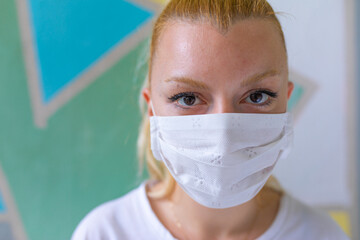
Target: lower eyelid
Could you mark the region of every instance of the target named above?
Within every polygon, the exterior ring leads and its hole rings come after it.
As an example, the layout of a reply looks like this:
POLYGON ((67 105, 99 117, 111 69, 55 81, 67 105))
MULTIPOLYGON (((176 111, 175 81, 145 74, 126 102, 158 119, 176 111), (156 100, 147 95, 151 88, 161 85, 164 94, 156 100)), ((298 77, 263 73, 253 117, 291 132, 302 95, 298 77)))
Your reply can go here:
POLYGON ((255 107, 258 107, 262 108, 267 107, 274 103, 274 100, 276 99, 269 97, 268 101, 264 103, 259 105, 255 105, 255 107))

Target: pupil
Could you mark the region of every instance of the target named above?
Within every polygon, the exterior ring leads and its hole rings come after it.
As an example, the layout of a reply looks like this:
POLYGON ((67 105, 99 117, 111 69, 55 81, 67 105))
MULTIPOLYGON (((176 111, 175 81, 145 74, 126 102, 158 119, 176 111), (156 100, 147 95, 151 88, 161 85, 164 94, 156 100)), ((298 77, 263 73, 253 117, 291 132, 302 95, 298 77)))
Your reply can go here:
POLYGON ((255 94, 251 94, 250 97, 251 101, 255 102, 256 103, 262 102, 261 101, 263 97, 261 93, 253 93, 255 94))
POLYGON ((192 96, 188 96, 184 98, 184 102, 186 105, 190 105, 194 104, 195 100, 196 99, 192 96))

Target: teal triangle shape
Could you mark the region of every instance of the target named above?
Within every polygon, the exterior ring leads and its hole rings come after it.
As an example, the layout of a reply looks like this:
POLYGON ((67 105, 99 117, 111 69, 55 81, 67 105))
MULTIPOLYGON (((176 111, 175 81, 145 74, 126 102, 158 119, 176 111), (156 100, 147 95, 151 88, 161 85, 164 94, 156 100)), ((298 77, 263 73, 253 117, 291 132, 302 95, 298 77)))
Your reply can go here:
POLYGON ((294 88, 290 98, 288 102, 288 107, 289 111, 293 111, 302 98, 304 94, 305 90, 301 85, 295 82, 294 83, 294 88))
POLYGON ((4 213, 6 210, 6 208, 3 200, 3 196, 1 192, 0 193, 0 214, 4 213))
POLYGON ((140 6, 130 2, 122 0, 105 0, 101 1, 91 0, 29 0, 31 18, 32 22, 33 36, 37 58, 37 63, 41 86, 41 90, 44 103, 48 103, 68 84, 87 68, 119 42, 123 41, 128 36, 153 16, 153 12, 140 6))

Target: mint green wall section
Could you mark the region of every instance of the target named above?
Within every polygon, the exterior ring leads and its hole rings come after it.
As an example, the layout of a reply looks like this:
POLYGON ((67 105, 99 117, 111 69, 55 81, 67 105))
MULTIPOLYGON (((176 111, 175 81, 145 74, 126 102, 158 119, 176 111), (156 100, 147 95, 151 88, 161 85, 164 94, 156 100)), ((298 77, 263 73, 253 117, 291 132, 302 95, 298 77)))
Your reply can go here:
POLYGON ((14 0, 0 0, 0 163, 5 173, 27 234, 30 240, 58 240, 69 239, 75 227, 88 211, 103 202, 119 197, 138 185, 142 181, 136 176, 137 168, 135 143, 140 119, 137 100, 143 74, 136 73, 138 57, 144 43, 130 53, 51 117, 46 129, 37 129, 33 122, 27 83, 14 0))

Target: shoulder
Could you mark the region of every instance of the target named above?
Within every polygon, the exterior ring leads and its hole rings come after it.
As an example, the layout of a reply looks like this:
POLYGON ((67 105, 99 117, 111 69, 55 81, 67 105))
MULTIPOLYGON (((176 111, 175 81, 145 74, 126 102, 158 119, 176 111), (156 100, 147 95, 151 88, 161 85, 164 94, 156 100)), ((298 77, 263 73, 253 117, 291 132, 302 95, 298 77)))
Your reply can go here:
POLYGON ((85 217, 79 224, 72 235, 72 240, 80 240, 103 239, 128 239, 127 233, 137 227, 136 221, 138 220, 136 211, 140 211, 142 193, 145 184, 142 185, 123 196, 119 198, 102 204, 94 209, 89 213, 85 217))
POLYGON ((278 234, 282 237, 278 239, 317 239, 336 240, 349 239, 341 229, 326 213, 312 207, 306 205, 295 198, 285 193, 281 201, 281 206, 278 215, 278 219, 274 220, 282 223, 282 227, 278 229, 278 234))

